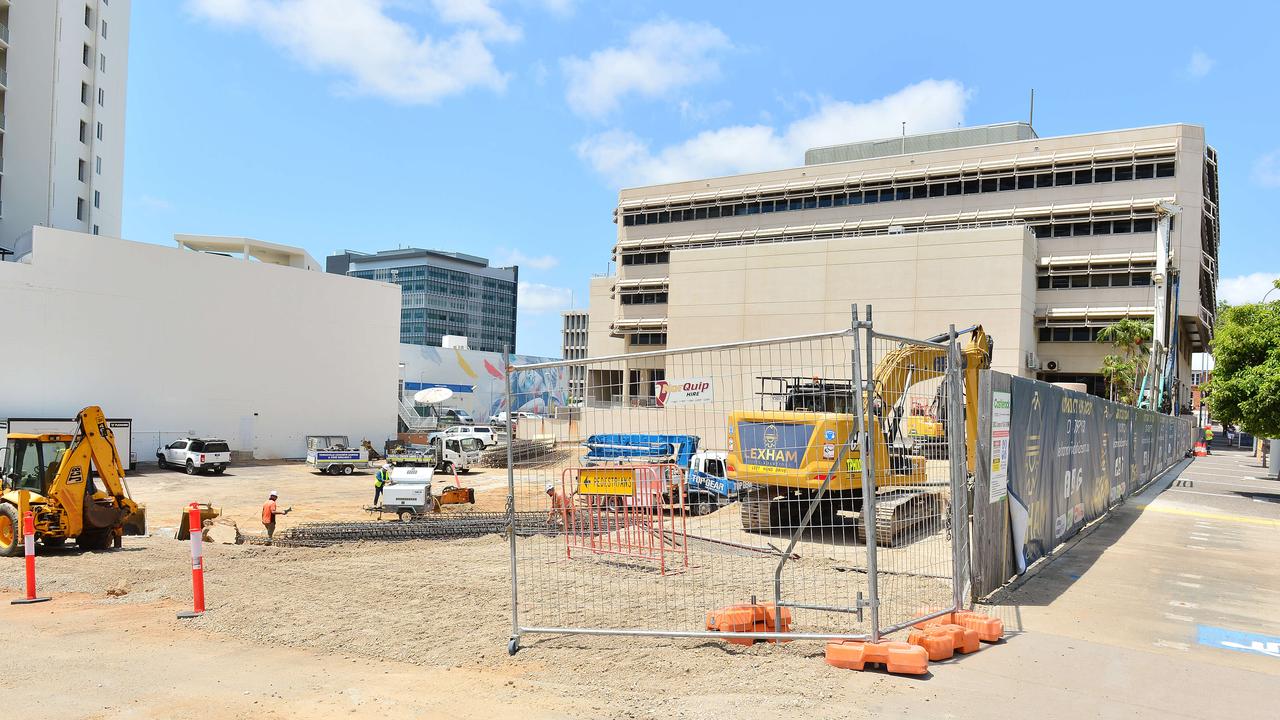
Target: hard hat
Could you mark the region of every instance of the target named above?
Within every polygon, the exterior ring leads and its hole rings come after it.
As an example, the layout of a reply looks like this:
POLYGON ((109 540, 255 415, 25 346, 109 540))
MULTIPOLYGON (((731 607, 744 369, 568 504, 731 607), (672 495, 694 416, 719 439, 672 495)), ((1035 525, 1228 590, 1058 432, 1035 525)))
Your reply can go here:
POLYGON ((275 498, 273 497, 278 497, 278 492, 274 490, 270 491, 269 496, 270 497, 275 498))
POLYGON ((546 488, 545 487, 546 492, 553 492, 555 488, 554 483, 547 483, 546 488))

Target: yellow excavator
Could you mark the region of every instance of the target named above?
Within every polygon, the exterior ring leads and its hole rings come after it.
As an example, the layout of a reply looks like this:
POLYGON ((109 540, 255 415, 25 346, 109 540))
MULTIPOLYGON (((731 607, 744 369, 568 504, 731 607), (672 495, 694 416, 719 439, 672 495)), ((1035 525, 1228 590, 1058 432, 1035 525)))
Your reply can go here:
MULTIPOLYGON (((821 485, 830 479, 823 499, 810 523, 816 527, 833 527, 848 522, 837 517, 862 511, 862 454, 856 442, 850 445, 855 429, 852 388, 848 381, 767 377, 761 383, 774 382, 780 390, 760 392, 762 397, 772 397, 779 408, 732 412, 728 419, 727 475, 747 487, 740 497, 743 529, 755 531, 786 530, 796 527, 821 485), (841 468, 832 469, 843 445, 848 445, 841 468)), ((926 463, 929 458, 915 453, 902 428, 904 402, 913 385, 941 377, 946 365, 947 350, 936 345, 904 342, 879 362, 864 400, 873 448, 876 501, 875 533, 878 545, 894 545, 908 531, 941 516, 944 496, 929 486, 926 463)), ((968 342, 962 346, 967 463, 970 474, 974 470, 977 428, 978 371, 990 367, 993 344, 980 325, 968 330, 968 342)))
POLYGON ((125 471, 101 407, 89 406, 76 415, 77 430, 74 435, 12 433, 8 435, 3 464, 0 500, 0 556, 14 556, 22 553, 20 508, 25 493, 27 506, 34 516, 36 537, 47 547, 59 547, 72 537, 84 549, 97 550, 121 546, 123 534, 145 534, 145 508, 132 500, 124 481, 125 471))

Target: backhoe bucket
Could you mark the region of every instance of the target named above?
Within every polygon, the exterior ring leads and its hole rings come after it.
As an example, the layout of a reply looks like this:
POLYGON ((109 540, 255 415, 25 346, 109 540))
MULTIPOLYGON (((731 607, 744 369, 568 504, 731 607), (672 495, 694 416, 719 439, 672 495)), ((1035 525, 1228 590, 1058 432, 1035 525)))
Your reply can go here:
POLYGON ((146 513, 146 509, 145 505, 139 505, 136 511, 128 515, 123 519, 122 524, 123 534, 131 536, 144 536, 147 534, 146 513))
MULTIPOLYGON (((220 509, 214 508, 211 504, 205 503, 198 503, 202 526, 206 522, 220 517, 221 513, 220 509)), ((178 540, 190 540, 189 515, 189 511, 184 508, 178 527, 178 531, 175 537, 178 540)))

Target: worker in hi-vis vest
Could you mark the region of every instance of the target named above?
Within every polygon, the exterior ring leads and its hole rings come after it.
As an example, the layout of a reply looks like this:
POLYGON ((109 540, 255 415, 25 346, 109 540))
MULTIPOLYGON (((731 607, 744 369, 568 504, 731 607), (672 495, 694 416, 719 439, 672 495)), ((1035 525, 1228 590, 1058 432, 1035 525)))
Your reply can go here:
POLYGON ((379 502, 384 486, 390 482, 390 471, 391 465, 388 463, 383 463, 375 473, 374 482, 374 494, 373 505, 377 506, 379 502))

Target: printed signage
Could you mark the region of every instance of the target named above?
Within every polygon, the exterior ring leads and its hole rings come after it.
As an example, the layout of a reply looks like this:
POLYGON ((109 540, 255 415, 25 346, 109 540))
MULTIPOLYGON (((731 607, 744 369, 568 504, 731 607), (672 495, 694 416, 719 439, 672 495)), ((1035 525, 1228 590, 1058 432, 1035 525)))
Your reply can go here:
POLYGON ((634 494, 635 488, 635 470, 631 468, 584 468, 578 471, 578 493, 586 495, 618 495, 629 496, 634 494))
POLYGON ((777 473, 787 469, 796 469, 800 467, 805 455, 814 429, 812 425, 805 424, 782 423, 743 422, 737 427, 742 460, 752 472, 777 473))
POLYGON ((657 395, 656 401, 657 407, 665 407, 669 405, 709 402, 713 400, 712 389, 712 381, 708 378, 692 378, 685 380, 659 381, 655 382, 657 395))
POLYGON ((1010 428, 1012 401, 1012 393, 995 391, 992 396, 991 457, 990 488, 989 502, 993 504, 1004 500, 1007 496, 1010 428))

